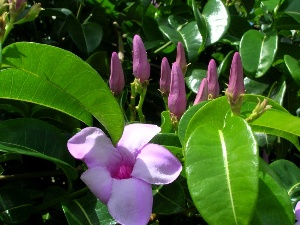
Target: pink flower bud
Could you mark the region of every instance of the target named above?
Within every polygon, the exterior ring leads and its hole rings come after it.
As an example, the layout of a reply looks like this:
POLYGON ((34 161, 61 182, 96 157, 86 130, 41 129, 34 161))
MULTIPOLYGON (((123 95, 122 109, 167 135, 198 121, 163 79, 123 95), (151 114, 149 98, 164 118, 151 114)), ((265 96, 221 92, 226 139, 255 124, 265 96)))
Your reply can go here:
POLYGON ((185 82, 184 77, 180 68, 180 65, 176 62, 174 62, 172 66, 171 75, 171 80, 170 91, 168 99, 168 106, 170 110, 170 112, 176 116, 178 120, 179 120, 182 115, 185 111, 187 102, 186 97, 185 82))
POLYGON ((177 46, 177 50, 176 61, 180 66, 181 70, 183 74, 184 76, 187 70, 187 64, 185 54, 184 48, 181 42, 178 42, 177 46))
POLYGON ((112 53, 111 62, 111 71, 110 75, 109 84, 110 88, 115 95, 119 95, 122 91, 125 85, 124 76, 124 75, 121 63, 116 52, 114 52, 112 53))
POLYGON ((241 106, 242 106, 244 93, 245 93, 245 90, 243 78, 243 69, 240 56, 238 52, 236 52, 233 57, 232 63, 231 65, 229 81, 228 87, 225 93, 228 99, 228 101, 231 107, 233 114, 238 115, 239 115, 241 106))
POLYGON ((208 67, 207 75, 208 87, 208 100, 214 99, 214 98, 218 97, 220 90, 218 80, 217 69, 215 61, 213 59, 211 60, 210 61, 208 67))
POLYGON ((147 54, 143 43, 142 40, 139 35, 135 35, 133 41, 133 72, 134 76, 138 79, 140 79, 140 82, 145 82, 143 81, 149 80, 150 74, 150 65, 148 61, 147 54))
POLYGON ((162 60, 161 64, 161 68, 160 85, 160 91, 161 91, 163 95, 168 95, 170 91, 171 73, 171 69, 168 61, 166 57, 165 56, 162 60))
POLYGON ((227 92, 231 94, 233 102, 236 102, 240 96, 240 95, 245 93, 245 90, 243 78, 243 69, 241 60, 240 56, 238 52, 236 52, 233 57, 233 58, 230 71, 229 84, 227 90, 227 92))
POLYGON ((203 101, 208 100, 208 83, 207 78, 204 78, 201 82, 199 89, 194 102, 193 105, 195 105, 203 101))

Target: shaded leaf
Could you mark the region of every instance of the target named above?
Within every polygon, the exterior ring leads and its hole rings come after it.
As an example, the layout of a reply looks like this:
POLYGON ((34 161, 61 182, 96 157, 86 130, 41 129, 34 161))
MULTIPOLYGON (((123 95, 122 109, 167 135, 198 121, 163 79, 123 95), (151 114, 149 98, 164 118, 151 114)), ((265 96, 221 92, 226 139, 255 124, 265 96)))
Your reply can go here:
POLYGON ((259 191, 256 208, 255 209, 253 218, 250 225, 280 225, 284 224, 289 225, 293 225, 295 220, 293 210, 290 199, 286 191, 277 180, 279 181, 277 176, 268 164, 267 164, 262 160, 260 161, 259 182, 259 191))
POLYGON ((252 76, 259 77, 263 76, 271 66, 273 62, 277 50, 277 46, 278 38, 276 30, 274 30, 266 34, 261 33, 255 30, 248 30, 243 36, 240 45, 240 50, 241 58, 244 70, 247 74, 252 76))

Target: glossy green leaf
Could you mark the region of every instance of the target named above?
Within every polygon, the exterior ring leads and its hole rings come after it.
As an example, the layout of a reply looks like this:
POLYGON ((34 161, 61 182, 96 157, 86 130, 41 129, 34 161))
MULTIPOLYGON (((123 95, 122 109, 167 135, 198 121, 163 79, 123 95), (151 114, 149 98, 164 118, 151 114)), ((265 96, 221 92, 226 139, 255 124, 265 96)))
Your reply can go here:
POLYGON ((259 182, 259 190, 257 202, 252 220, 250 225, 283 225, 281 224, 289 225, 293 225, 295 222, 293 210, 291 202, 286 190, 281 186, 281 183, 277 176, 270 166, 262 160, 260 161, 259 182))
POLYGON ((89 193, 78 199, 68 200, 67 199, 62 202, 62 207, 67 219, 69 224, 76 225, 114 225, 118 223, 110 216, 108 211, 107 206, 101 203, 93 194, 89 193))
POLYGON ((281 12, 289 15, 295 19, 299 24, 300 22, 300 2, 296 0, 285 0, 279 9, 279 12, 281 12))
POLYGON ((243 66, 244 70, 247 74, 251 76, 260 77, 264 75, 271 66, 275 57, 277 49, 277 45, 278 39, 277 32, 274 30, 266 34, 261 33, 255 30, 248 30, 243 36, 240 45, 240 52, 243 66))
POLYGON ((82 52, 86 55, 90 54, 98 47, 101 42, 103 34, 103 30, 101 26, 99 24, 91 22, 86 23, 82 24, 72 15, 68 15, 66 21, 66 25, 69 33, 73 41, 79 49, 82 52))
POLYGON ((31 203, 30 197, 25 189, 19 186, 15 185, 7 185, 0 188, 0 221, 1 221, 5 224, 24 224, 24 223, 30 216, 32 212, 33 206, 31 203))
POLYGON ((279 159, 281 160, 277 160, 270 164, 271 167, 277 175, 281 181, 282 184, 288 194, 292 197, 295 192, 299 191, 300 185, 300 169, 293 163, 287 160, 279 159))
POLYGON ((226 114, 223 114, 223 121, 224 125, 220 128, 212 125, 219 120, 218 115, 214 118, 213 116, 208 119, 202 117, 205 106, 197 112, 197 118, 206 121, 203 125, 197 127, 189 137, 186 146, 185 157, 186 175, 191 196, 195 205, 207 223, 211 225, 228 224, 242 224, 246 225, 250 222, 256 202, 258 191, 258 148, 254 137, 250 127, 241 117, 230 117, 225 119, 226 114))
MULTIPOLYGON (((184 142, 182 142, 183 147, 185 147, 186 143, 186 142, 192 133, 200 126, 207 126, 216 129, 222 129, 224 122, 225 115, 229 114, 230 116, 231 112, 229 105, 225 96, 214 99, 208 102, 199 110, 195 113, 194 114, 192 118, 187 120, 188 124, 185 131, 185 135, 184 142), (211 121, 215 121, 212 124, 211 121)), ((182 138, 180 134, 179 136, 181 138, 182 138)))
POLYGON ((253 131, 262 132, 269 134, 270 134, 284 138, 288 140, 292 143, 300 150, 300 144, 299 146, 298 136, 300 136, 300 129, 299 131, 300 123, 300 118, 294 116, 286 112, 279 111, 277 110, 270 109, 265 112, 257 119, 250 123, 251 127, 252 127, 253 131))
POLYGON ((202 38, 202 42, 201 46, 200 46, 198 51, 199 53, 203 50, 205 45, 206 45, 206 41, 208 36, 208 32, 206 19, 204 17, 200 12, 196 5, 195 0, 192 0, 192 7, 193 11, 197 26, 202 38))
POLYGON ((75 55, 67 51, 47 45, 32 43, 16 43, 6 47, 3 51, 3 63, 10 67, 1 71, 0 80, 0 98, 21 100, 38 104, 58 110, 78 119, 90 126, 92 125, 92 118, 91 113, 107 130, 115 144, 121 136, 123 131, 123 114, 117 102, 108 88, 106 83, 102 80, 97 72, 75 55))
POLYGON ((154 190, 152 191, 154 196, 153 201, 153 213, 161 214, 165 214, 165 215, 178 213, 184 211, 186 202, 185 201, 185 196, 184 191, 179 182, 174 182, 172 183, 167 185, 161 186, 154 186, 154 190))
POLYGON ((300 88, 300 61, 288 55, 285 55, 284 58, 285 63, 293 79, 297 84, 300 88))
POLYGON ((208 31, 208 37, 206 43, 206 45, 210 45, 220 40, 220 39, 226 32, 229 27, 230 21, 230 16, 227 10, 227 9, 221 0, 212 0, 208 1, 203 10, 202 14, 205 19, 206 19, 208 31))
POLYGON ((173 16, 169 16, 168 20, 169 26, 168 26, 164 24, 160 25, 159 28, 170 40, 176 46, 178 42, 183 42, 181 43, 185 46, 188 56, 188 62, 192 63, 196 62, 199 54, 198 52, 199 48, 200 47, 202 42, 202 38, 200 34, 197 26, 196 21, 194 21, 188 22, 180 17, 172 15, 173 16))
POLYGON ((208 102, 206 101, 204 101, 189 108, 182 116, 179 122, 178 129, 178 136, 181 143, 184 144, 185 137, 186 131, 187 128, 190 121, 196 112, 208 102))
POLYGON ((272 11, 276 8, 275 7, 279 4, 280 0, 263 0, 261 1, 263 5, 267 10, 272 11))
POLYGON ((207 68, 203 69, 202 66, 195 65, 191 65, 188 69, 189 70, 187 74, 191 74, 185 77, 185 81, 189 89, 193 91, 195 94, 197 93, 200 86, 200 84, 203 78, 207 76, 207 68))
POLYGON ((66 174, 69 180, 77 178, 77 171, 73 168, 74 160, 69 153, 66 147, 67 140, 65 136, 57 128, 42 121, 33 119, 14 119, 0 122, 0 147, 1 151, 11 153, 16 153, 40 158, 51 161, 59 166, 66 174))
POLYGON ((171 133, 160 133, 156 135, 156 136, 152 138, 151 143, 155 143, 161 145, 174 146, 181 147, 181 143, 180 142, 177 134, 171 133))

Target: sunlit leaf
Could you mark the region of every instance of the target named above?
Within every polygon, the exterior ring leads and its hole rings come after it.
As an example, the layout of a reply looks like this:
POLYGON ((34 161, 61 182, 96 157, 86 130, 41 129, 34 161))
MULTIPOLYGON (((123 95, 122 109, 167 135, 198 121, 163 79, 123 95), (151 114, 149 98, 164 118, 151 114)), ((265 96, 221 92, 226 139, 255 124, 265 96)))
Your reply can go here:
POLYGON ((232 117, 225 119, 226 114, 223 114, 223 126, 219 128, 215 126, 208 126, 220 119, 217 117, 212 120, 202 117, 201 114, 206 115, 202 112, 204 107, 197 112, 197 118, 205 122, 194 130, 188 139, 186 146, 185 157, 186 175, 191 196, 195 205, 207 223, 211 225, 228 224, 249 224, 256 202, 258 191, 258 148, 250 127, 241 117, 232 117))
POLYGON ((97 72, 75 55, 67 51, 47 45, 32 43, 23 43, 19 42, 8 46, 3 51, 3 63, 10 68, 1 70, 0 77, 0 98, 20 100, 38 104, 58 110, 78 119, 90 126, 92 125, 92 114, 107 129, 113 141, 116 142, 120 138, 123 131, 123 115, 119 106, 105 82, 101 78, 97 72))

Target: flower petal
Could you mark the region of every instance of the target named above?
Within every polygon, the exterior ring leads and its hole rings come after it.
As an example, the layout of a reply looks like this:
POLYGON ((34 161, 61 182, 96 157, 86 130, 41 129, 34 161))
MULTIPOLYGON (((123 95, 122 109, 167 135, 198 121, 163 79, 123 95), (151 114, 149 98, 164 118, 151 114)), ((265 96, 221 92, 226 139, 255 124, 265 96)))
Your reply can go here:
POLYGON ((173 182, 179 175, 182 169, 182 166, 179 160, 170 152, 165 148, 159 145, 155 144, 147 144, 141 151, 137 157, 135 165, 133 169, 132 176, 143 180, 149 183, 154 184, 167 184, 173 182))
POLYGON ((152 190, 151 185, 141 180, 134 178, 133 178, 119 180, 113 178, 112 193, 107 205, 110 213, 115 220, 124 225, 146 225, 150 218, 152 210, 153 199, 152 194, 152 190))
POLYGON ((300 221, 300 201, 298 202, 297 203, 295 207, 295 214, 297 221, 300 221))
POLYGON ((111 141, 101 129, 94 127, 88 127, 83 129, 72 137, 68 142, 67 146, 71 155, 77 159, 83 160, 89 168, 96 166, 109 166, 118 164, 121 160, 121 156, 117 150, 113 145, 111 141))
POLYGON ((139 150, 151 140, 156 134, 160 132, 161 128, 155 125, 147 124, 134 123, 136 124, 130 124, 126 126, 125 126, 123 134, 117 145, 117 149, 119 150, 123 157, 123 160, 128 161, 130 160, 131 162, 132 163, 139 152, 139 150))
POLYGON ((81 175, 81 179, 88 187, 95 196, 101 201, 106 204, 107 204, 108 201, 111 195, 113 180, 108 170, 104 167, 94 167, 92 168, 87 170, 81 175))

